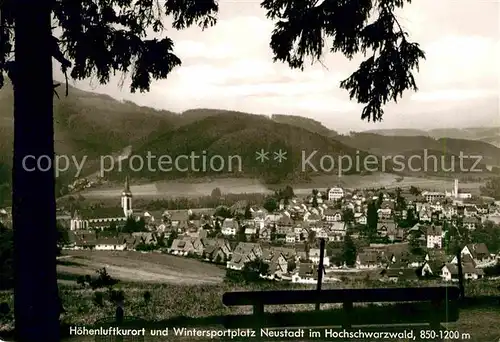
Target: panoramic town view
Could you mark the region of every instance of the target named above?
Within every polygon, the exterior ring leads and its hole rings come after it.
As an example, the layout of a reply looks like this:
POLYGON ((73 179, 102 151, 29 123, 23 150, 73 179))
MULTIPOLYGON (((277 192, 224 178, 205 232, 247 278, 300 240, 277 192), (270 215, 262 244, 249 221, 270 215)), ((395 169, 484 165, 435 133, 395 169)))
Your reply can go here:
POLYGON ((425 341, 464 340, 479 342, 500 341, 500 119, 498 76, 498 2, 462 0, 364 1, 210 1, 91 1, 59 2, 44 13, 53 20, 50 37, 53 65, 32 63, 26 56, 40 54, 40 62, 51 57, 30 45, 43 41, 41 20, 0 4, 0 228, 0 341, 18 342, 171 341, 425 341), (22 37, 23 23, 34 22, 33 41, 22 37), (53 108, 34 94, 53 94, 53 108), (12 63, 20 63, 31 77, 18 74, 12 63))

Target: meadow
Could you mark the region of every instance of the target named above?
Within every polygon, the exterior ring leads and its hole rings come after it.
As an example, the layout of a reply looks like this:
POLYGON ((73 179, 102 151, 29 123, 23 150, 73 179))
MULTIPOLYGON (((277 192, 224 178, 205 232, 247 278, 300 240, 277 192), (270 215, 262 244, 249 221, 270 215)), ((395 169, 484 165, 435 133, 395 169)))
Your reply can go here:
MULTIPOLYGON (((210 195, 213 189, 220 188, 223 193, 242 194, 247 193, 272 193, 274 189, 281 187, 285 184, 273 185, 267 185, 254 178, 228 178, 212 178, 188 179, 143 183, 131 186, 131 190, 134 196, 146 199, 153 199, 179 197, 193 198, 210 195)), ((325 190, 330 187, 337 186, 360 189, 367 188, 390 188, 415 186, 420 189, 427 189, 439 191, 451 191, 453 187, 453 179, 430 177, 405 177, 401 179, 397 175, 385 173, 376 173, 369 175, 344 175, 340 176, 334 175, 325 175, 312 177, 310 181, 304 181, 291 184, 297 195, 310 194, 313 189, 325 190)), ((85 190, 81 193, 86 199, 118 199, 123 189, 123 184, 108 184, 103 187, 85 190)), ((460 189, 475 194, 479 194, 479 187, 484 184, 480 182, 461 182, 460 189)))
POLYGON ((105 268, 112 278, 127 282, 139 281, 145 283, 164 283, 184 285, 205 284, 217 284, 223 281, 225 271, 216 265, 201 262, 197 260, 156 253, 145 253, 133 251, 64 251, 64 255, 59 260, 58 269, 59 279, 67 283, 75 280, 80 275, 94 275, 98 269, 105 268))

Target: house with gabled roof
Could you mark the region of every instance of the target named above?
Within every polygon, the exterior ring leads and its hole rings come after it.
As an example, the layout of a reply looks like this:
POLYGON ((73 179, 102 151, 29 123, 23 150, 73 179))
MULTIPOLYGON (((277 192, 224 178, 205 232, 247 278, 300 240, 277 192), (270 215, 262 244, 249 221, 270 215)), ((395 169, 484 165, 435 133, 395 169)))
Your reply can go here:
MULTIPOLYGON (((491 255, 485 243, 477 243, 475 244, 469 244, 464 247, 461 252, 462 259, 468 256, 473 260, 478 267, 482 267, 489 264, 489 263, 494 262, 495 258, 491 255)), ((455 264, 458 262, 456 256, 450 262, 455 264)))
POLYGON ((296 270, 292 276, 292 283, 297 283, 314 284, 317 282, 318 276, 318 267, 312 263, 300 263, 298 269, 296 270))
POLYGON ((356 268, 361 269, 369 269, 378 268, 382 267, 382 263, 383 264, 381 255, 379 253, 372 251, 363 251, 360 253, 358 253, 356 260, 356 268))
POLYGON ((231 258, 227 263, 227 268, 238 270, 240 270, 244 267, 245 263, 249 262, 262 257, 263 251, 261 246, 257 243, 244 242, 240 242, 233 251, 231 258))
MULTIPOLYGON (((457 264, 447 263, 441 269, 441 278, 446 281, 459 281, 459 275, 458 268, 457 264)), ((484 276, 484 272, 481 268, 477 268, 470 264, 462 264, 462 270, 464 279, 474 279, 472 280, 480 279, 484 276)))

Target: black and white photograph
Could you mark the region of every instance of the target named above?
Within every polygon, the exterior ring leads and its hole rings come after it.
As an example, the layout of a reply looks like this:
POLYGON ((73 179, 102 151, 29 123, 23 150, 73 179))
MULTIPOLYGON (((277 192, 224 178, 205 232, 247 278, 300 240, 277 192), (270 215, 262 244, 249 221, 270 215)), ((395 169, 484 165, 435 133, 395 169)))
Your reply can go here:
POLYGON ((500 9, 498 0, 130 0, 2 0, 0 8, 0 341, 16 342, 249 341, 500 341, 500 9))

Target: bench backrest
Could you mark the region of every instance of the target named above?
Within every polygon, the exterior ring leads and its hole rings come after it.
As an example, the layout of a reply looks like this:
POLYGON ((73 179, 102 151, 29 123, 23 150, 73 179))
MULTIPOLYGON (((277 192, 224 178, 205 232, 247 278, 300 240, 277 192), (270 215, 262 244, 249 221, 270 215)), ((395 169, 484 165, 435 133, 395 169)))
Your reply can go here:
MULTIPOLYGON (((297 317, 299 326, 305 322, 299 318, 302 313, 290 313, 268 314, 264 313, 264 305, 318 304, 316 303, 342 303, 344 311, 340 313, 341 326, 347 327, 351 325, 393 323, 395 318, 384 314, 384 311, 392 310, 398 320, 402 323, 428 323, 437 327, 442 322, 450 322, 458 320, 458 301, 460 292, 457 286, 440 286, 436 287, 400 288, 339 289, 318 290, 295 290, 232 292, 223 294, 223 303, 227 306, 253 306, 254 312, 253 319, 234 316, 226 321, 230 325, 234 324, 238 325, 238 320, 247 321, 247 325, 255 323, 255 319, 259 320, 259 326, 263 323, 259 318, 268 315, 266 326, 273 326, 273 318, 279 317, 278 322, 287 322, 287 326, 293 326, 294 319, 288 320, 287 315, 292 318, 297 317), (354 303, 380 303, 398 303, 391 309, 380 307, 371 308, 372 312, 365 317, 361 314, 352 315, 354 303), (410 304, 400 305, 405 302, 417 302, 423 305, 410 304)), ((305 313, 303 317, 316 317, 306 320, 313 322, 307 326, 322 326, 322 311, 305 313)), ((329 311, 329 317, 333 318, 335 314, 329 311)))

